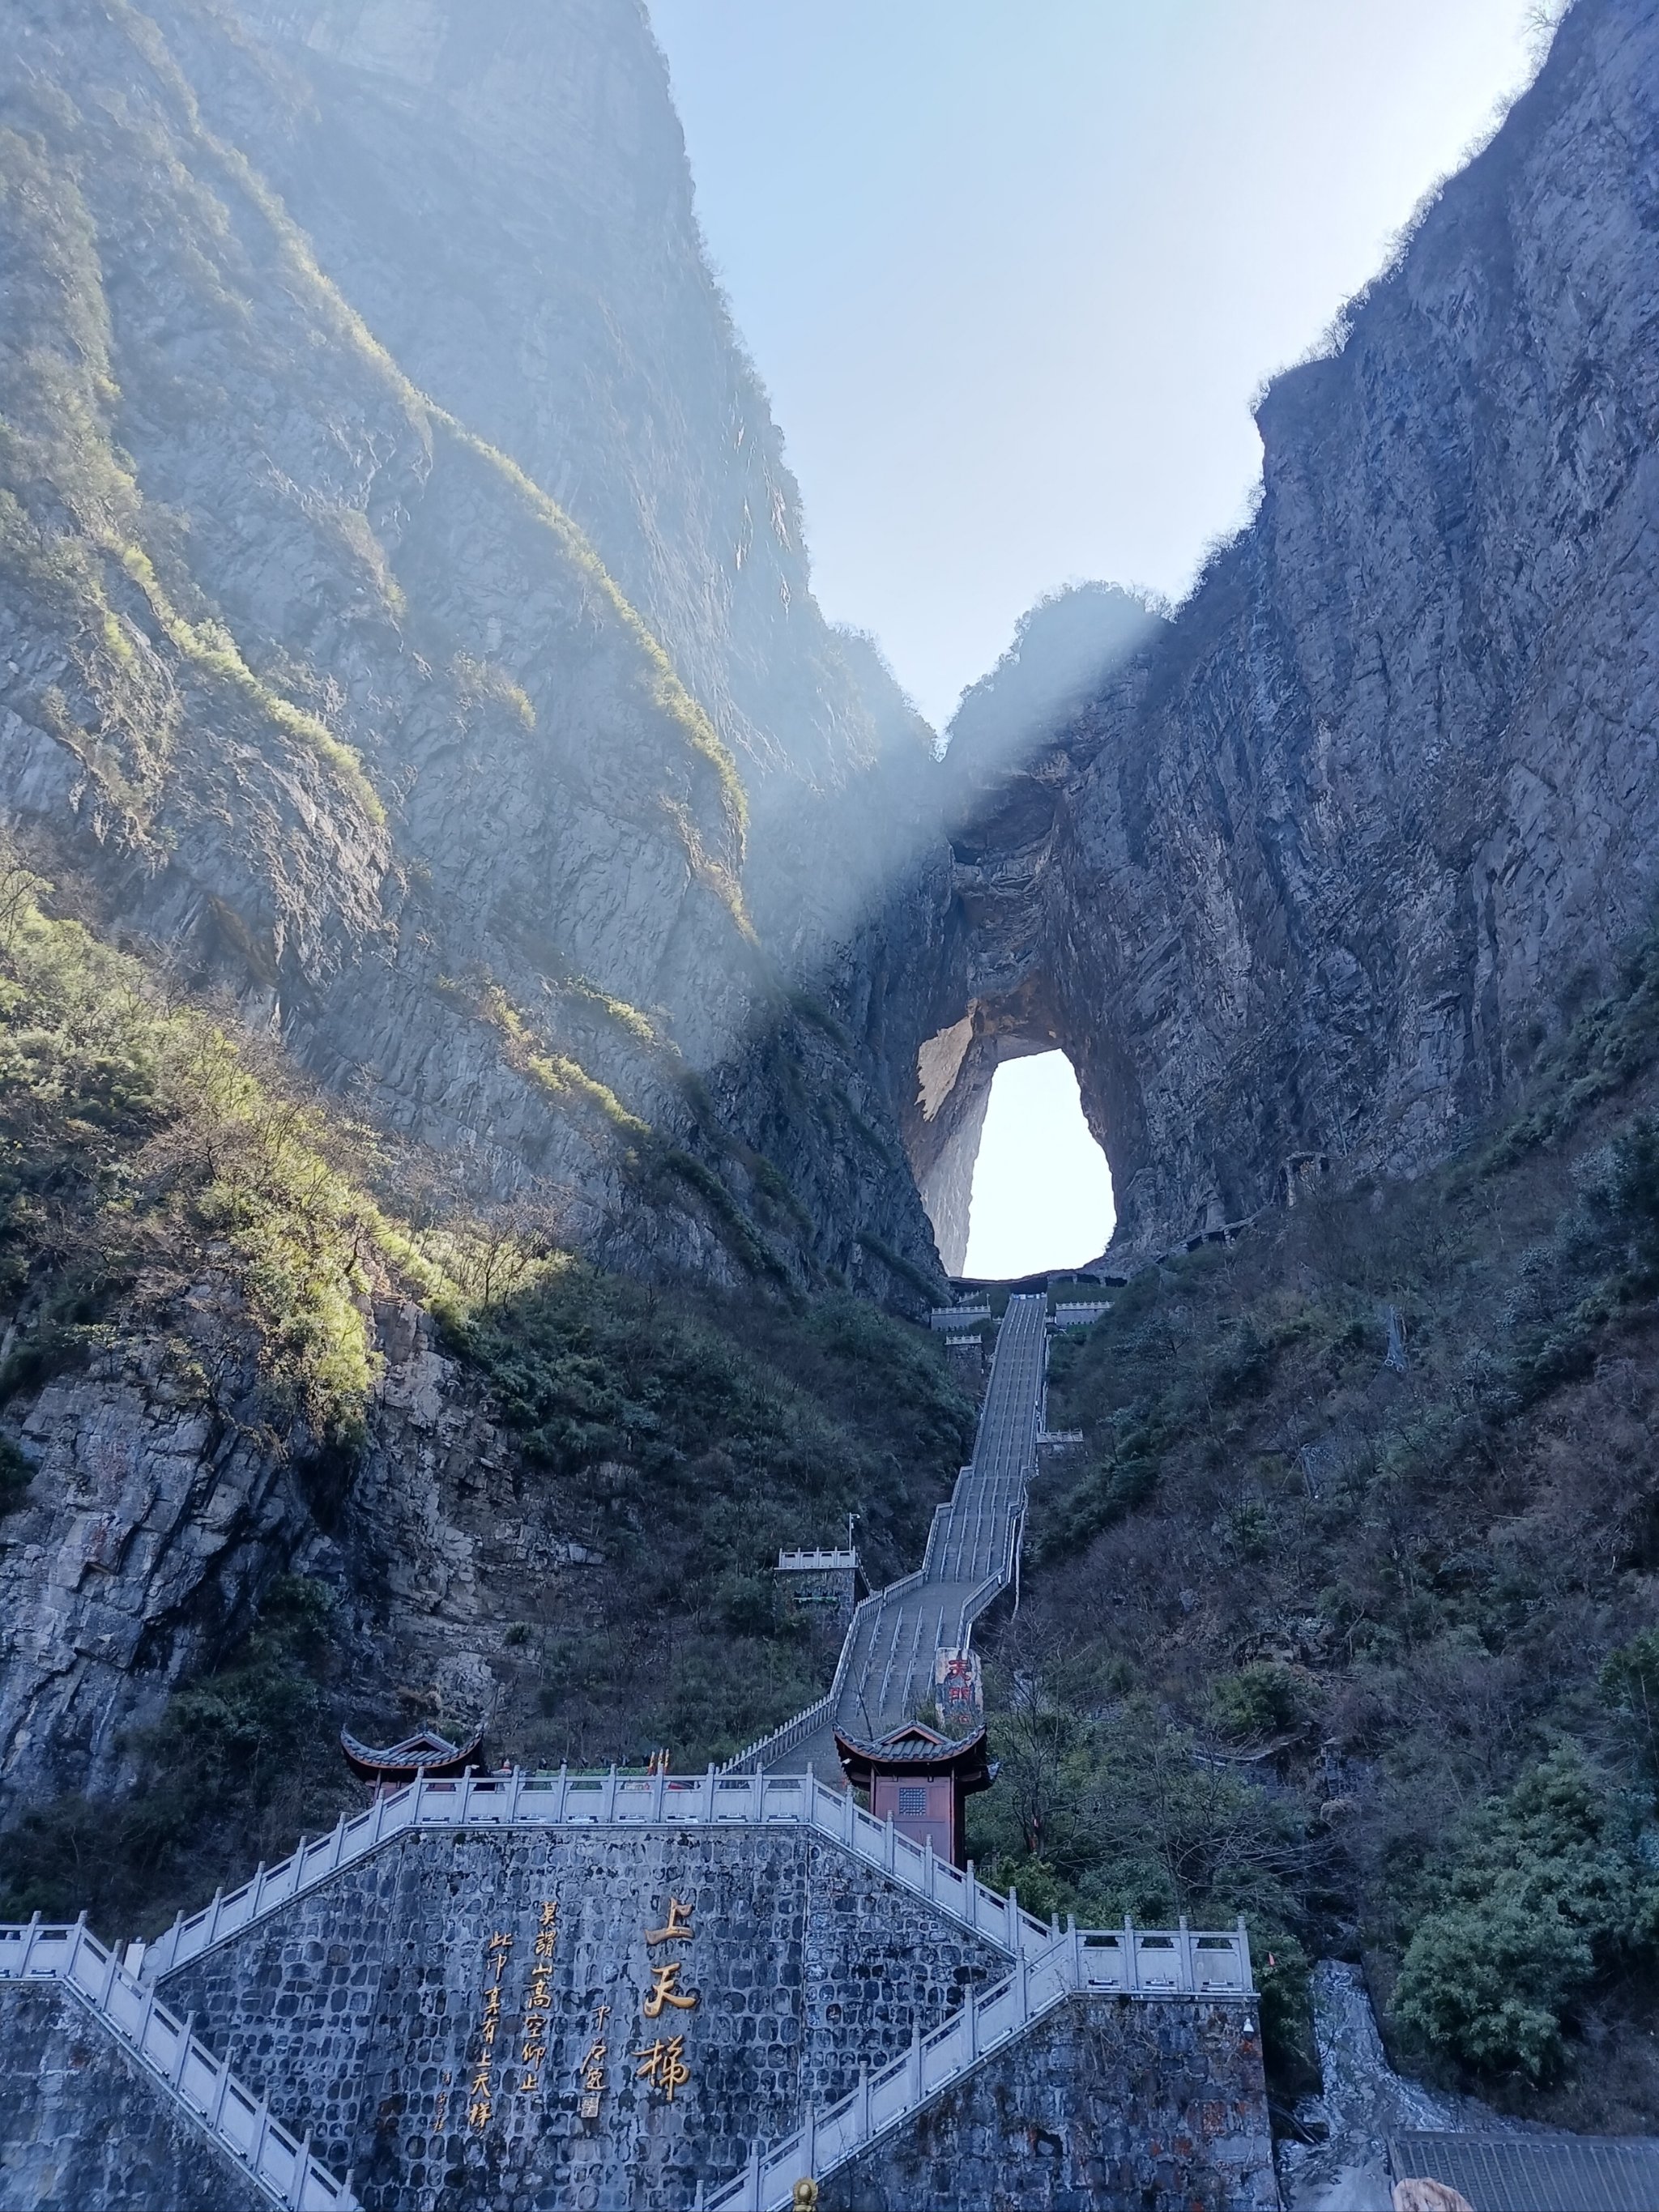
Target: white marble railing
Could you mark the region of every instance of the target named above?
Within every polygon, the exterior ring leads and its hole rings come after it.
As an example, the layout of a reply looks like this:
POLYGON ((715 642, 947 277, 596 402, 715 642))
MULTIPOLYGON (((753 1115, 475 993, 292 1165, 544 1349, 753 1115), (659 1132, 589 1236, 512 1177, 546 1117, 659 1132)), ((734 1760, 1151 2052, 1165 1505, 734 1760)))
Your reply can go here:
MULTIPOLYGON (((833 1718, 848 1677, 864 1622, 890 1600, 926 1580, 925 1569, 920 1569, 866 1598, 857 1606, 845 1633, 833 1680, 826 1695, 724 1762, 720 1770, 722 1774, 757 1773, 791 1753, 833 1718)), ((935 1518, 949 1510, 947 1504, 936 1508, 935 1518)))
POLYGON ((1121 1931, 1054 1933, 1033 1957, 1022 1953, 1011 1976, 983 1994, 972 1993, 967 2004, 925 2038, 918 2031, 907 2054, 878 2075, 861 2076, 857 2090, 826 2110, 810 2112, 802 2126, 765 2149, 757 2145, 744 2173, 704 2202, 706 2212, 787 2212, 797 2180, 825 2177, 957 2080, 983 2058, 1023 2033, 1032 2021, 1073 1996, 1107 1993, 1160 1996, 1204 1995, 1254 2002, 1247 1938, 1242 1921, 1234 1931, 1152 1933, 1126 1924, 1121 1931))
POLYGON ((181 2021, 83 1923, 42 1925, 38 1917, 27 1924, 0 1924, 0 1981, 52 1982, 72 1992, 155 2079, 166 2095, 213 2137, 271 2204, 295 2212, 356 2212, 357 2201, 349 2187, 312 2157, 308 2145, 270 2118, 266 2099, 254 2097, 192 2036, 190 2021, 181 2021))
POLYGON ((993 1318, 989 1304, 981 1305, 933 1309, 930 1313, 930 1328, 937 1333, 956 1328, 964 1328, 988 1322, 993 1318))
POLYGON ((450 1781, 422 1779, 380 1797, 368 1810, 317 1838, 190 1917, 182 1917, 143 1953, 137 1970, 147 1981, 164 1975, 316 1886, 398 1835, 417 1830, 510 1826, 805 1826, 844 1848, 1009 1954, 1041 1951, 1053 1938, 1050 1926, 1020 1910, 1015 1893, 1004 1896, 956 1868, 858 1807, 850 1792, 829 1789, 811 1776, 727 1775, 711 1769, 702 1776, 573 1774, 562 1769, 556 1774, 513 1773, 450 1781))

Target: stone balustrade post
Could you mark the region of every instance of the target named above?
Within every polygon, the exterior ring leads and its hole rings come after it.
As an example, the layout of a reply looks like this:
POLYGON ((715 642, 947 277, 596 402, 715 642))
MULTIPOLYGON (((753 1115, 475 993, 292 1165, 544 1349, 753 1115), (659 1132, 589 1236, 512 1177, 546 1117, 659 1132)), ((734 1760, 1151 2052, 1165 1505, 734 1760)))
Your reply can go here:
POLYGON ((562 1760, 558 1773, 558 1790, 555 1816, 556 1824, 562 1825, 566 1820, 568 1807, 568 1761, 562 1760))
POLYGON ((182 2094, 183 2082, 193 2038, 193 2026, 197 2014, 192 2010, 185 2018, 180 2028, 170 2081, 173 2089, 182 2094))
POLYGON ((310 2173, 311 2160, 312 2131, 307 2129, 296 2158, 289 2202, 291 2212, 303 2212, 304 2200, 310 2173))
POLYGON ((230 2079, 229 2060, 228 2055, 220 2063, 207 2116, 210 2126, 215 2133, 220 2132, 224 2105, 228 2095, 230 2079))
POLYGON ((1123 1921, 1122 1940, 1124 1951, 1125 1989, 1131 1992, 1137 1992, 1139 1987, 1139 1961, 1135 1931, 1132 1918, 1127 1914, 1123 1921))
POLYGON ((717 1783, 717 1768, 711 1760, 708 1767, 705 1780, 704 1820, 707 1823, 713 1824, 714 1820, 717 1783))

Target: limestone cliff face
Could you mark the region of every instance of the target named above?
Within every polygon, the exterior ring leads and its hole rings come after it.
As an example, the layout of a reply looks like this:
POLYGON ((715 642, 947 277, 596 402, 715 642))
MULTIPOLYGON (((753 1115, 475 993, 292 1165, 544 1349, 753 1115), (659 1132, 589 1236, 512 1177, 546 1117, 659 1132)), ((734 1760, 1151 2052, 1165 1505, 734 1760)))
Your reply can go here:
POLYGON ((931 1035, 935 1096, 908 1133, 925 1178, 958 1182, 998 1054, 1060 1042, 1078 1064, 1087 1112, 1112 1164, 1126 1243, 1160 1244, 1271 1201, 1310 1154, 1346 1170, 1407 1171, 1445 1149, 1503 1091, 1650 907, 1659 866, 1659 13, 1645 0, 1578 0, 1540 76, 1486 151, 1446 187, 1395 265, 1352 306, 1340 349, 1278 379, 1258 415, 1266 455, 1261 508, 1180 611, 1057 731, 1034 728, 1020 764, 965 732, 951 750, 960 813, 942 969, 918 1043, 931 1035))
POLYGON ((430 1711, 497 1711, 504 1611, 532 1580, 546 1589, 582 1554, 524 1493, 518 1459, 475 1382, 437 1347, 429 1318, 416 1306, 386 1298, 375 1309, 375 1340, 383 1365, 368 1411, 366 1443, 338 1490, 330 1455, 301 1430, 278 1437, 261 1414, 256 1340, 229 1279, 210 1273, 141 1329, 124 1328, 104 1354, 32 1394, 15 1426, 36 1468, 27 1505, 9 1516, 0 1559, 0 1776, 8 1808, 40 1803, 61 1789, 117 1796, 131 1778, 134 1731, 159 1719, 169 1692, 244 1632, 274 1576, 299 1572, 331 1586, 340 1605, 337 1631, 352 1648, 354 1691, 366 1706, 401 1698, 430 1711))
POLYGON ((0 814, 82 872, 108 921, 167 946, 187 980, 223 985, 323 1083, 464 1164, 476 1195, 550 1195, 588 1248, 623 1266, 745 1280, 755 1265, 804 1280, 823 1267, 907 1299, 936 1262, 886 1105, 878 1058, 839 1012, 853 908, 918 841, 931 766, 914 732, 884 746, 859 684, 811 600, 794 494, 768 412, 702 263, 663 67, 633 0, 489 5, 110 6, 19 0, 0 112, 0 237, 9 310, 0 337, 0 814))

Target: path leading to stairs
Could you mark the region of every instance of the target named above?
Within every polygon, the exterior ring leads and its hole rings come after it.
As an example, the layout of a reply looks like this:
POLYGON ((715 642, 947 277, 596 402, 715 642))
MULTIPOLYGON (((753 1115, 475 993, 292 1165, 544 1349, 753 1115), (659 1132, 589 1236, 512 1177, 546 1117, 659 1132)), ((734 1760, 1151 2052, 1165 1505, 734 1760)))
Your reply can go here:
POLYGON ((902 1723, 935 1697, 935 1654, 966 1644, 973 1622, 1013 1580, 1042 1420, 1047 1346, 1047 1296, 1011 1296, 1000 1326, 972 1461, 962 1470, 949 1503, 937 1509, 922 1568, 864 1601, 849 1628, 831 1697, 806 1733, 793 1725, 757 1748, 751 1764, 768 1771, 815 1771, 826 1783, 842 1780, 833 1730, 873 1740, 902 1723))

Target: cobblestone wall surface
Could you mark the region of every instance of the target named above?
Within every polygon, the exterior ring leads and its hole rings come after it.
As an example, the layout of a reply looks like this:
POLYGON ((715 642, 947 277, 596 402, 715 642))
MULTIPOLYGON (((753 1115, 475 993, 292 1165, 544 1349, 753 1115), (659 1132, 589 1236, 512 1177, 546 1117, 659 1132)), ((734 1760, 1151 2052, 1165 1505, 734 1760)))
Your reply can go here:
POLYGON ((79 2003, 50 1984, 13 1984, 0 1988, 0 2212, 263 2212, 264 2201, 229 2156, 220 2153, 204 2130, 191 2124, 158 2084, 79 2003))
POLYGON ((787 2132, 811 2102, 835 2100, 907 2048, 915 2021, 926 2030, 1008 1970, 1003 1954, 833 1845, 799 1833, 688 1831, 436 1832, 404 1838, 161 1982, 163 1998, 177 2011, 197 2011, 200 2033, 293 2129, 314 2130, 317 2155, 352 2179, 370 2212, 540 2212, 543 2208, 676 2208, 742 2168, 752 2142, 787 2132))
POLYGON ((1278 2212, 1267 2106, 1255 2012, 1234 2004, 1101 1997, 1073 2001, 930 2102, 913 2118, 822 2184, 821 2212, 937 2212, 937 2208, 973 2208, 973 2212, 1278 2212))

